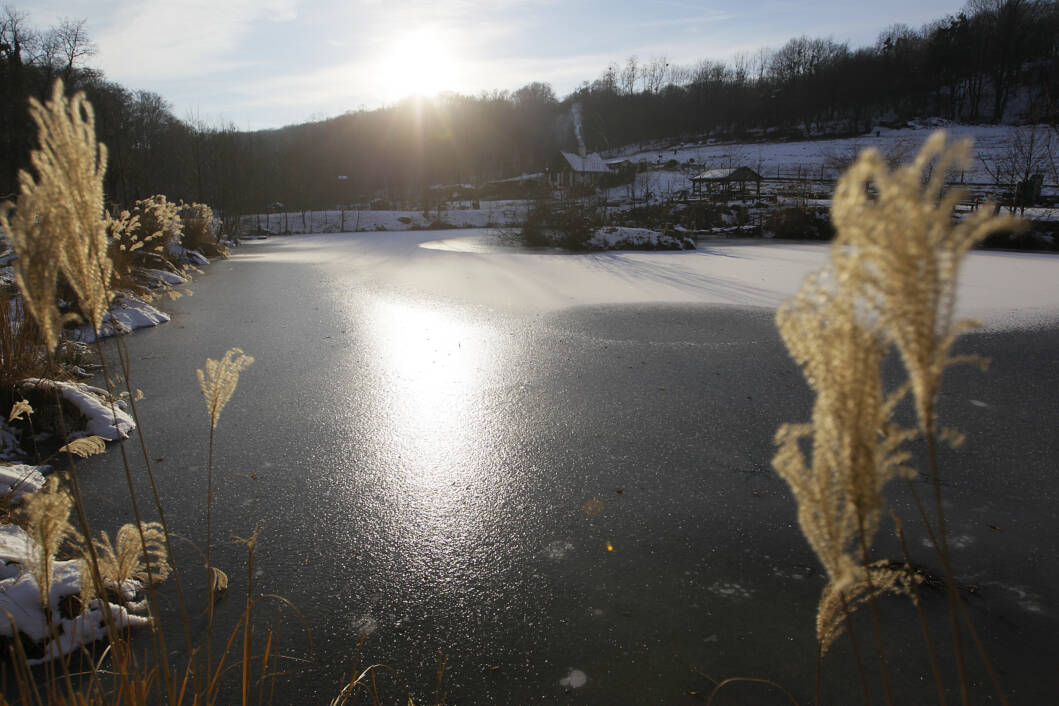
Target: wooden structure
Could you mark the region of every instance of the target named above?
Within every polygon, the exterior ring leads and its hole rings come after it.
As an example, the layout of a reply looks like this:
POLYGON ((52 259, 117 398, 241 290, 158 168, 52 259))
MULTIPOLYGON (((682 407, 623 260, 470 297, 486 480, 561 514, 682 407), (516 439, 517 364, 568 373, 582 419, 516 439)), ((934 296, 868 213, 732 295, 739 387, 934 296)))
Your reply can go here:
POLYGON ((736 168, 713 169, 707 170, 691 178, 693 198, 700 198, 703 194, 724 193, 732 193, 737 188, 738 193, 746 193, 748 183, 754 182, 756 186, 756 194, 760 196, 762 176, 746 166, 734 167, 736 168))
POLYGON ((549 181, 553 187, 562 188, 582 184, 596 184, 602 176, 610 173, 611 171, 598 153, 592 153, 585 156, 563 151, 559 153, 558 157, 550 164, 548 175, 549 181))

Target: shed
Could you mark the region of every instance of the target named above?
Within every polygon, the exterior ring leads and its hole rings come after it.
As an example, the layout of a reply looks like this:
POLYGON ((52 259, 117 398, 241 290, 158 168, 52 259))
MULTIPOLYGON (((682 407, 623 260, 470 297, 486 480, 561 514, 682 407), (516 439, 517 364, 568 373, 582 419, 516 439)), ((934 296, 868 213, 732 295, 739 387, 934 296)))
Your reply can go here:
POLYGON ((602 176, 610 173, 610 169, 598 153, 592 153, 585 156, 563 151, 552 163, 549 172, 549 182, 556 187, 565 187, 583 183, 596 183, 602 176))
POLYGON ((707 193, 712 193, 715 188, 723 193, 731 191, 734 184, 738 184, 738 189, 741 193, 746 191, 747 182, 755 182, 758 196, 760 193, 760 188, 762 177, 750 168, 745 166, 731 168, 713 169, 707 170, 691 178, 693 195, 702 195, 704 187, 707 193))

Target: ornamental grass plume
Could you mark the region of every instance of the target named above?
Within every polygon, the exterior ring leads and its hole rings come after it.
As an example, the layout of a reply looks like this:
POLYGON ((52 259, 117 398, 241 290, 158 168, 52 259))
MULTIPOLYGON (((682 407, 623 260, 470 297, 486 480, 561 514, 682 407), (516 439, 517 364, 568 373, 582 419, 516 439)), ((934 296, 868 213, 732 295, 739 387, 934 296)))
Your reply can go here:
POLYGON ((891 171, 876 149, 866 149, 836 185, 831 216, 837 232, 832 248, 832 257, 850 258, 858 293, 879 316, 886 335, 897 347, 908 375, 920 429, 928 434, 936 431, 935 404, 944 370, 953 363, 980 359, 949 355, 957 335, 978 324, 972 320, 955 321, 955 306, 959 269, 966 252, 993 232, 1018 228, 1018 222, 1013 217, 994 215, 991 208, 983 207, 954 224, 952 215, 958 202, 966 197, 965 189, 945 189, 945 180, 952 170, 968 167, 972 161, 972 140, 949 142, 943 130, 931 135, 912 164, 891 171))
POLYGON ((840 633, 847 611, 883 590, 907 591, 907 573, 869 564, 865 555, 877 530, 883 506, 882 487, 893 477, 913 475, 901 446, 913 433, 891 422, 892 411, 905 390, 884 394, 880 366, 886 350, 885 338, 876 321, 859 310, 849 279, 832 270, 811 275, 799 293, 780 308, 776 319, 782 338, 816 394, 811 424, 783 424, 776 434, 777 452, 772 464, 790 486, 797 503, 800 527, 827 572, 828 580, 819 605, 816 633, 823 653, 840 633), (807 459, 800 445, 803 439, 811 440, 811 459, 807 459))
MULTIPOLYGON (((119 528, 113 545, 106 532, 101 532, 101 538, 93 541, 96 553, 100 577, 104 585, 120 593, 127 588, 128 581, 136 581, 145 584, 151 581, 161 581, 168 577, 171 571, 168 561, 164 529, 159 522, 147 522, 139 526, 129 523, 119 528)), ((89 569, 89 558, 86 551, 82 573, 82 600, 86 603, 98 594, 89 569)))
POLYGON ((40 149, 32 151, 31 160, 38 178, 23 170, 19 172, 20 194, 12 216, 9 203, 0 210, 0 224, 9 234, 18 258, 14 263, 16 280, 49 348, 54 350, 63 322, 56 301, 56 291, 59 275, 63 274, 76 294, 81 313, 92 326, 98 328, 109 306, 111 266, 107 253, 107 231, 103 205, 103 178, 107 157, 106 147, 95 140, 94 112, 81 91, 67 101, 61 80, 56 80, 50 100, 43 104, 30 98, 30 114, 37 126, 40 149))
POLYGON ((40 590, 41 602, 46 614, 48 613, 50 591, 56 554, 65 540, 79 536, 77 532, 69 522, 69 514, 74 502, 68 491, 60 486, 57 476, 51 476, 41 490, 28 497, 24 506, 25 528, 28 536, 34 544, 34 551, 29 552, 29 570, 35 579, 40 590))
POLYGON ((202 369, 196 370, 201 390, 205 398, 212 429, 216 428, 221 411, 234 392, 237 385, 240 372, 254 362, 253 357, 244 355, 242 349, 234 348, 227 351, 221 360, 207 359, 205 373, 202 369))
MULTIPOLYGON (((949 143, 940 131, 930 137, 912 164, 891 171, 876 150, 865 150, 838 182, 831 214, 836 230, 829 267, 808 277, 799 294, 778 309, 776 326, 815 394, 811 423, 781 425, 775 439, 778 449, 772 465, 790 486, 797 502, 800 527, 826 570, 829 578, 818 607, 817 636, 823 653, 841 632, 842 622, 856 606, 884 591, 907 592, 911 574, 870 562, 870 547, 884 509, 883 486, 894 478, 915 476, 903 445, 917 434, 893 422, 894 407, 911 390, 918 424, 932 444, 936 428, 935 403, 944 369, 968 358, 950 355, 956 336, 974 323, 954 321, 959 266, 968 249, 994 231, 1013 227, 1014 222, 984 208, 955 224, 952 213, 963 192, 943 189, 950 170, 970 162, 970 142, 949 143), (881 363, 892 345, 900 351, 908 382, 887 394, 882 384, 881 363), (808 457, 802 441, 812 440, 808 457)), ((940 533, 944 539, 944 523, 939 509, 940 533)))

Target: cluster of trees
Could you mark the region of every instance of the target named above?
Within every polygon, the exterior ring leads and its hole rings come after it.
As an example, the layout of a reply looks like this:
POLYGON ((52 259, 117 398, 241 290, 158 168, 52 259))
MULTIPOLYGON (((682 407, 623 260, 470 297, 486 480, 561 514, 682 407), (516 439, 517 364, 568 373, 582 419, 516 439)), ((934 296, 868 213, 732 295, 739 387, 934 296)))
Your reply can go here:
POLYGON ((214 127, 176 118, 169 104, 160 95, 146 91, 131 91, 105 78, 101 72, 85 66, 97 49, 85 31, 85 22, 65 20, 56 26, 42 31, 30 26, 26 14, 7 6, 0 13, 0 199, 13 197, 18 191, 17 173, 28 166, 30 151, 37 146, 36 129, 27 110, 30 97, 42 102, 49 97, 54 81, 61 78, 69 91, 84 90, 94 109, 98 139, 107 146, 109 156, 104 188, 112 204, 125 208, 154 194, 167 194, 172 199, 203 202, 225 202, 231 209, 241 206, 236 195, 242 196, 247 207, 258 199, 247 192, 239 171, 251 157, 252 141, 230 126, 214 127))
POLYGON ((85 90, 96 110, 99 137, 111 151, 106 184, 108 198, 121 207, 157 192, 175 199, 211 203, 224 212, 255 212, 278 200, 290 209, 327 207, 381 196, 391 202, 418 200, 428 184, 475 183, 544 169, 558 149, 577 150, 579 140, 593 151, 641 141, 692 136, 737 136, 767 130, 803 136, 869 130, 876 122, 931 115, 966 121, 1056 120, 1059 96, 1059 2, 1055 0, 971 0, 965 11, 916 30, 902 25, 885 29, 874 46, 856 49, 830 39, 799 37, 776 50, 765 49, 724 62, 704 60, 693 66, 678 66, 661 57, 612 65, 561 101, 547 84, 532 83, 513 92, 499 91, 474 97, 446 95, 430 101, 408 99, 390 107, 348 113, 328 120, 251 133, 175 118, 169 105, 157 94, 125 89, 84 66, 95 48, 84 33, 84 23, 65 22, 44 32, 33 30, 20 13, 7 8, 0 20, 0 197, 17 191, 17 170, 25 166, 35 139, 25 108, 28 96, 44 97, 54 79, 61 76, 71 90, 85 90))
POLYGON ((1059 4, 1053 0, 970 0, 965 10, 916 30, 900 24, 884 29, 874 46, 855 49, 827 38, 796 37, 777 50, 765 49, 724 62, 705 60, 692 67, 670 66, 662 57, 640 65, 633 56, 624 67, 612 64, 593 82, 582 85, 572 98, 584 104, 586 141, 595 149, 678 135, 742 134, 750 130, 772 129, 802 136, 869 130, 876 121, 899 121, 918 116, 934 115, 967 122, 1014 120, 1055 122, 1059 113, 1059 4))

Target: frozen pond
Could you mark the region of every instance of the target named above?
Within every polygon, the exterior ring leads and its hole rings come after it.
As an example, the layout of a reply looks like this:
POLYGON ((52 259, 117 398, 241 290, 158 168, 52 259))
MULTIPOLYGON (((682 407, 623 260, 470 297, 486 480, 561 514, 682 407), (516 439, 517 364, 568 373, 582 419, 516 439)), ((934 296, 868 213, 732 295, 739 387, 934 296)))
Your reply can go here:
MULTIPOLYGON (((217 607, 221 635, 238 619, 246 584, 244 548, 230 541, 260 529, 254 592, 279 594, 297 606, 311 626, 315 653, 292 615, 285 621, 280 643, 293 661, 277 687, 276 702, 329 702, 353 668, 358 640, 367 634, 361 664, 388 663, 411 687, 416 703, 431 703, 438 656, 446 653, 449 703, 700 703, 712 677, 763 675, 787 686, 804 703, 811 703, 815 666, 814 615, 824 576, 798 530, 790 492, 770 468, 773 432, 781 422, 806 420, 811 399, 772 326, 772 310, 827 253, 821 245, 713 243, 694 253, 617 253, 569 256, 488 246, 488 234, 463 231, 296 236, 248 244, 195 283, 196 296, 171 303, 172 323, 129 338, 135 385, 147 394, 139 408, 173 530, 202 544, 208 424, 194 374, 203 361, 237 345, 256 358, 221 418, 217 439, 214 561, 231 575, 233 592, 217 607)), ((968 312, 985 317, 995 330, 969 337, 965 347, 995 359, 990 374, 961 370, 948 377, 942 413, 969 436, 968 450, 945 458, 957 574, 969 586, 968 605, 1018 703, 1043 702, 1057 687, 1049 672, 1057 622, 1055 435, 1037 433, 1059 414, 1056 327, 1037 324, 1059 308, 1057 259, 975 254, 967 287, 968 312)), ((895 599, 884 607, 899 703, 919 701, 928 671, 913 607, 895 599)), ((123 480, 113 453, 84 464, 83 481, 95 497, 94 523, 109 530, 128 517, 123 480)), ((832 704, 859 698, 849 650, 843 643, 827 658, 825 692, 832 704)), ((188 548, 180 563, 193 592, 201 589, 198 555, 188 548)), ((927 595, 927 610, 940 627, 946 616, 944 595, 927 595)), ((893 498, 914 535, 919 533, 905 496, 893 498)), ((897 544, 884 530, 878 555, 897 559, 897 544)), ((174 595, 163 594, 167 621, 178 615, 174 595)), ((773 694, 754 692, 747 703, 778 703, 773 694)), ((915 545, 915 560, 933 567, 928 549, 915 545)), ((391 704, 404 692, 390 682, 391 704)))

